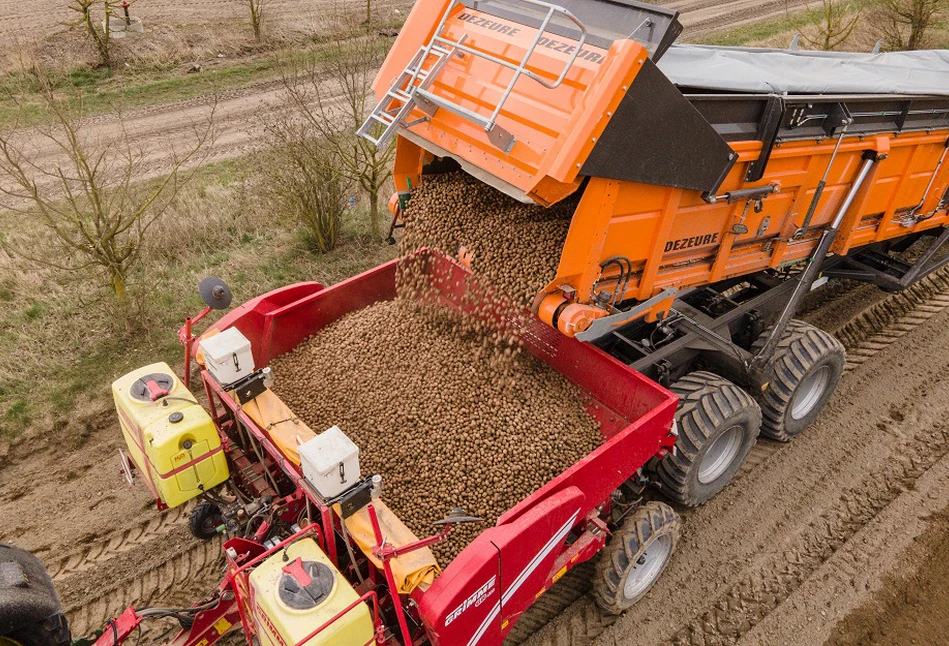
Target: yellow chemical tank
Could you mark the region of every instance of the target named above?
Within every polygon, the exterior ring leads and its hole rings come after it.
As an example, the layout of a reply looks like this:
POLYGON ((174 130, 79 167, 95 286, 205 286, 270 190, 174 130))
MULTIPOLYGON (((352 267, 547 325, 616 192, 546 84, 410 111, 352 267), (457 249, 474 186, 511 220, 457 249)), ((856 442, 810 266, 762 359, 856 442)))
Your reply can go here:
MULTIPOLYGON (((280 551, 262 563, 250 576, 254 619, 262 646, 290 646, 298 643, 359 598, 358 594, 323 552, 313 539, 305 538, 290 545, 286 552, 280 551)), ((373 620, 366 603, 360 603, 312 639, 305 642, 306 646, 362 646, 374 640, 373 620)))
POLYGON ((226 459, 220 439, 211 418, 165 363, 156 363, 131 372, 115 381, 112 386, 113 396, 124 437, 131 457, 155 497, 169 507, 175 507, 226 481, 229 476, 226 459))

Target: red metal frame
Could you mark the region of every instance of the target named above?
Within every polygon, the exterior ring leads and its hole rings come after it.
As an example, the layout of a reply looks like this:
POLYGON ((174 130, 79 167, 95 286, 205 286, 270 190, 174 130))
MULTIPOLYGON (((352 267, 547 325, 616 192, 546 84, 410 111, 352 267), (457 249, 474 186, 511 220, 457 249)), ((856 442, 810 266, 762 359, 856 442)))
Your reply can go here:
MULTIPOLYGON (((258 540, 234 538, 225 543, 228 568, 215 608, 202 610, 197 616, 203 620, 171 642, 175 646, 208 646, 218 639, 208 627, 220 620, 241 624, 248 640, 256 633, 249 606, 249 571, 262 560, 304 536, 315 536, 330 560, 345 574, 351 566, 369 572, 365 582, 355 585, 361 603, 372 601, 376 644, 447 644, 466 643, 499 644, 533 601, 575 565, 591 558, 607 542, 611 494, 655 455, 662 455, 676 440, 671 431, 676 396, 596 348, 559 334, 534 318, 522 332, 525 348, 581 388, 588 397, 588 411, 600 422, 604 443, 503 515, 495 526, 486 529, 424 590, 416 589, 406 601, 388 592, 397 589, 389 560, 444 540, 451 528, 399 549, 385 543, 373 505, 368 507, 376 542, 372 554, 383 562, 379 569, 356 548, 357 562, 347 562, 348 550, 338 551, 341 521, 305 482, 300 469, 286 458, 268 436, 205 370, 201 374, 211 412, 230 460, 240 452, 229 434, 239 423, 262 450, 265 468, 271 468, 285 495, 274 499, 274 505, 286 505, 283 517, 296 518, 305 503, 317 512, 310 525, 268 550, 258 540), (425 627, 425 636, 413 634, 406 616, 425 627), (392 621, 399 629, 386 630, 385 621, 392 621)), ((395 298, 396 260, 325 289, 315 282, 290 286, 253 299, 221 318, 214 329, 237 328, 250 340, 256 366, 263 366, 341 316, 380 301, 395 298)), ((480 289, 465 267, 444 257, 423 251, 418 258, 441 291, 436 300, 457 309, 471 310, 480 289)), ((186 323, 180 335, 190 357, 195 353, 192 325, 203 313, 186 323)), ((128 610, 119 619, 130 632, 141 618, 128 610)), ((312 633, 301 645, 345 614, 345 610, 312 633)), ((108 640, 96 646, 112 646, 108 640)))
POLYGON ((179 341, 184 345, 184 371, 183 380, 185 387, 190 390, 191 363, 194 341, 198 338, 193 335, 193 326, 213 310, 209 305, 194 317, 187 317, 184 326, 178 331, 179 341))

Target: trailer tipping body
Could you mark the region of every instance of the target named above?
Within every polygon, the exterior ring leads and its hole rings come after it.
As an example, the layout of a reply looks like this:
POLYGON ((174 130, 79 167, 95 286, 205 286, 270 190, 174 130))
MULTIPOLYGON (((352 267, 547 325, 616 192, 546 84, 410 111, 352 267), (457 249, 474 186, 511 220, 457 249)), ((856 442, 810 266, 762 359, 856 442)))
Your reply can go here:
POLYGON ((949 59, 936 53, 862 56, 672 46, 681 28, 673 11, 626 1, 574 0, 557 5, 519 0, 459 1, 417 4, 377 77, 374 91, 381 102, 363 132, 396 138, 395 182, 404 199, 423 180, 427 163, 435 158, 449 159, 474 176, 520 200, 547 205, 582 190, 554 280, 540 290, 535 308, 543 320, 572 336, 619 309, 635 311, 616 322, 663 319, 679 295, 701 286, 781 268, 814 256, 823 233, 837 221, 836 237, 826 253, 840 257, 894 240, 940 231, 949 219, 949 59))

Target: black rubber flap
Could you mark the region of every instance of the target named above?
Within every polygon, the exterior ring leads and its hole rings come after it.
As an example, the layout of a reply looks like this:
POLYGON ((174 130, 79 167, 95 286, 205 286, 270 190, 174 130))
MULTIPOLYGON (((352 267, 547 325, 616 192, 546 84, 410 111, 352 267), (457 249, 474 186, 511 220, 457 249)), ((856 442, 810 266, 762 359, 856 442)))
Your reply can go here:
POLYGON ((51 580, 41 562, 29 552, 13 546, 0 543, 0 635, 7 634, 26 625, 43 622, 61 611, 60 604, 51 580))
POLYGON ((312 581, 305 587, 300 584, 292 574, 286 573, 282 574, 279 583, 279 599, 290 608, 298 610, 308 610, 316 607, 325 601, 332 591, 335 580, 332 570, 325 564, 315 561, 302 561, 302 567, 312 581))
POLYGON ((737 157, 727 143, 656 66, 648 58, 581 169, 581 175, 704 191, 716 193, 737 157))

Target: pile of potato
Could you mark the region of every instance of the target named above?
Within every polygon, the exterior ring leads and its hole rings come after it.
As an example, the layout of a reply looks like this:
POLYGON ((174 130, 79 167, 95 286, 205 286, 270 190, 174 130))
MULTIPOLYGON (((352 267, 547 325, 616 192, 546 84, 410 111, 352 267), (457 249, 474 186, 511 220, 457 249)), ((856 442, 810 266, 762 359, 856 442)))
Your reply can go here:
POLYGON ((422 247, 434 248, 455 258, 463 247, 471 256, 471 269, 508 298, 517 307, 529 307, 540 290, 555 277, 571 217, 577 206, 577 198, 569 198, 549 208, 520 203, 463 172, 428 176, 414 189, 405 213, 406 230, 401 242, 403 254, 422 247))
POLYGON ((585 411, 576 387, 525 352, 499 352, 496 345, 472 330, 462 315, 446 308, 399 299, 383 302, 345 316, 271 364, 275 375, 274 391, 317 433, 337 424, 360 448, 361 471, 383 475, 383 498, 417 535, 424 537, 435 531, 431 523, 445 517, 455 506, 463 507, 468 514, 484 518, 486 523, 456 529, 452 539, 434 548, 440 563, 447 564, 476 534, 495 523, 498 516, 596 447, 601 442, 597 424, 585 411))
POLYGON ((500 515, 598 446, 601 441, 597 422, 586 412, 579 389, 517 344, 517 335, 484 322, 492 313, 523 321, 524 314, 512 315, 506 308, 524 308, 554 272, 568 222, 563 216, 566 206, 556 211, 523 206, 460 173, 425 181, 413 197, 403 249, 408 252, 423 245, 450 253, 465 245, 474 255, 473 268, 490 287, 513 298, 483 302, 476 318, 426 301, 429 284, 413 262, 402 261, 399 298, 346 315, 272 363, 275 392, 317 433, 337 424, 360 448, 361 472, 383 476, 383 498, 420 538, 437 531, 432 525, 457 506, 485 523, 458 527, 450 540, 433 548, 440 563, 445 566, 480 532, 494 524, 500 515))

